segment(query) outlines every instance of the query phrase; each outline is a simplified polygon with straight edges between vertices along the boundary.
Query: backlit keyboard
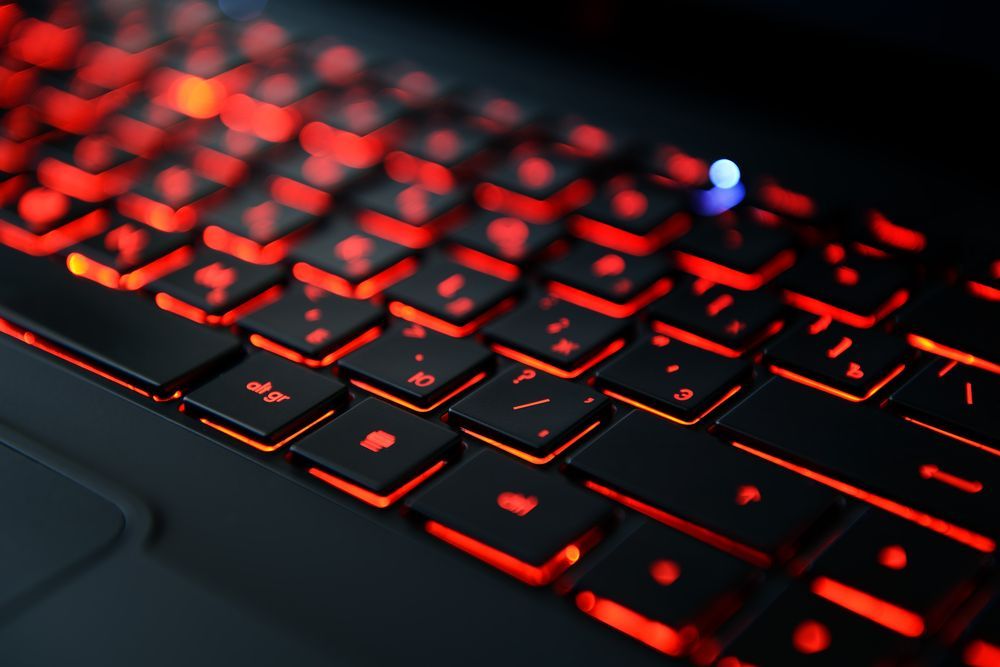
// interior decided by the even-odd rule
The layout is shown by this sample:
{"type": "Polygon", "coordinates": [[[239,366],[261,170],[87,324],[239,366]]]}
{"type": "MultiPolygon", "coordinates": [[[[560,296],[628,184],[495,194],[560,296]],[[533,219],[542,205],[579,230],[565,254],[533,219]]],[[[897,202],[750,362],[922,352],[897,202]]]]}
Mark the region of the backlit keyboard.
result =
{"type": "Polygon", "coordinates": [[[551,115],[488,90],[464,86],[330,38],[296,39],[266,18],[232,23],[198,0],[110,13],[69,2],[36,14],[0,0],[0,331],[248,456],[267,458],[321,492],[379,517],[400,512],[427,534],[523,583],[567,598],[568,606],[661,652],[700,665],[1000,665],[1000,598],[993,558],[1000,530],[1000,257],[954,258],[919,223],[864,209],[852,224],[833,224],[815,200],[767,176],[744,175],[730,159],[707,160],[671,145],[635,146],[580,118],[551,115]]]}

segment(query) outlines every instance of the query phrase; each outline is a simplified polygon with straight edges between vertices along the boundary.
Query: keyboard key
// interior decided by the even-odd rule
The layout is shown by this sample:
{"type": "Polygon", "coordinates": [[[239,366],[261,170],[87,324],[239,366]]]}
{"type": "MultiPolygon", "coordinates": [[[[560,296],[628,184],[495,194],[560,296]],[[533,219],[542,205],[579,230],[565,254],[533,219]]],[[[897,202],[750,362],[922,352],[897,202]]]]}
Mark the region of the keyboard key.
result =
{"type": "Polygon", "coordinates": [[[984,452],[957,446],[947,439],[868,406],[852,404],[784,379],[771,379],[718,420],[720,431],[740,448],[827,485],[835,489],[984,552],[995,551],[1000,515],[1000,461],[984,452]]]}
{"type": "Polygon", "coordinates": [[[589,201],[593,193],[593,184],[585,177],[589,167],[587,161],[548,150],[538,150],[528,144],[517,148],[501,163],[489,170],[475,190],[476,201],[484,209],[513,215],[528,221],[541,223],[550,222],[589,201]]]}
{"type": "Polygon", "coordinates": [[[202,211],[218,199],[225,189],[223,184],[210,180],[189,167],[177,162],[178,158],[165,159],[150,167],[146,175],[128,192],[117,198],[117,208],[122,215],[150,226],[161,231],[172,232],[188,231],[194,227],[202,211]]]}
{"type": "Polygon", "coordinates": [[[843,667],[847,665],[867,665],[898,664],[888,659],[907,643],[892,632],[858,617],[796,587],[792,587],[779,597],[722,653],[723,657],[716,663],[717,667],[738,667],[780,665],[791,665],[811,667],[843,667]]]}
{"type": "Polygon", "coordinates": [[[189,234],[162,232],[133,221],[128,220],[116,213],[111,213],[108,231],[71,247],[66,262],[68,268],[73,274],[86,277],[112,289],[135,290],[187,264],[193,257],[189,234]]]}
{"type": "Polygon", "coordinates": [[[239,341],[228,333],[210,330],[163,312],[147,301],[75,278],[57,265],[30,258],[0,247],[0,331],[155,400],[169,400],[176,397],[194,381],[216,370],[241,353],[239,341]]]}
{"type": "Polygon", "coordinates": [[[746,213],[731,213],[708,219],[698,223],[672,247],[678,267],[687,272],[709,280],[742,290],[755,290],[769,282],[792,265],[795,260],[791,234],[778,227],[764,225],[750,219],[746,213]]]}
{"type": "Polygon", "coordinates": [[[493,139],[491,134],[464,118],[453,118],[437,117],[410,132],[398,150],[390,152],[385,159],[385,171],[393,180],[403,183],[417,183],[434,192],[445,192],[455,187],[459,178],[469,175],[489,157],[487,150],[493,139]]]}
{"type": "Polygon", "coordinates": [[[775,561],[786,561],[812,529],[838,505],[836,495],[821,486],[766,463],[726,445],[704,433],[675,427],[640,411],[634,411],[568,459],[568,470],[589,488],[646,515],[760,567],[768,567],[775,561]]]}
{"type": "Polygon", "coordinates": [[[408,502],[409,509],[422,521],[428,533],[530,585],[539,586],[547,584],[562,573],[598,542],[612,518],[611,506],[602,499],[575,487],[565,480],[530,468],[496,453],[484,450],[466,460],[453,471],[431,484],[408,502]]]}
{"type": "Polygon", "coordinates": [[[186,396],[183,403],[183,411],[203,423],[261,451],[272,452],[332,415],[335,406],[347,399],[347,387],[332,377],[312,371],[270,354],[255,353],[235,367],[210,381],[186,396]]]}
{"type": "Polygon", "coordinates": [[[416,273],[390,287],[386,293],[390,312],[397,317],[425,326],[454,337],[468,336],[488,321],[513,305],[517,285],[440,258],[427,260],[416,273]]]}
{"type": "Polygon", "coordinates": [[[834,321],[828,316],[823,316],[810,323],[802,323],[766,347],[764,356],[772,373],[827,392],[850,401],[867,400],[904,370],[907,348],[901,340],[878,331],[854,329],[834,321]]]}
{"type": "Polygon", "coordinates": [[[25,253],[38,256],[56,253],[75,243],[100,233],[106,226],[108,218],[106,211],[72,198],[49,188],[38,186],[26,190],[14,201],[0,209],[0,243],[25,253]]]}
{"type": "Polygon", "coordinates": [[[297,284],[288,288],[277,301],[261,308],[239,321],[239,326],[248,333],[251,344],[310,367],[327,366],[357,348],[377,338],[384,318],[381,309],[369,302],[350,299],[331,294],[314,286],[297,284]]]}
{"type": "Polygon", "coordinates": [[[479,88],[461,92],[455,96],[455,102],[460,109],[472,115],[477,124],[493,134],[501,134],[523,130],[537,119],[542,111],[528,103],[506,97],[494,91],[479,88]]]}
{"type": "Polygon", "coordinates": [[[193,138],[199,129],[191,118],[172,109],[165,107],[143,98],[140,98],[119,109],[106,120],[107,131],[121,147],[145,158],[152,159],[168,146],[182,145],[193,138]]]}
{"type": "Polygon", "coordinates": [[[297,279],[343,296],[361,299],[367,299],[379,293],[390,285],[414,272],[417,262],[408,248],[336,222],[332,225],[310,236],[294,248],[291,256],[295,262],[292,268],[293,274],[297,279]]]}
{"type": "Polygon", "coordinates": [[[607,556],[588,571],[575,586],[575,603],[581,611],[663,653],[674,656],[685,655],[694,644],[735,611],[752,580],[754,569],[731,556],[711,548],[669,528],[647,522],[631,534],[607,556]]]}
{"type": "Polygon", "coordinates": [[[302,147],[312,155],[331,157],[348,166],[356,168],[372,167],[380,161],[388,149],[396,145],[404,127],[403,120],[408,108],[395,96],[384,92],[375,93],[360,86],[348,90],[338,99],[327,106],[323,115],[318,119],[305,124],[299,136],[302,147]]]}
{"type": "Polygon", "coordinates": [[[1000,377],[985,371],[942,358],[933,362],[891,395],[889,403],[905,415],[908,420],[1000,456],[1000,430],[994,409],[1000,402],[1000,377]]]}
{"type": "Polygon", "coordinates": [[[140,173],[141,161],[136,154],[124,150],[108,135],[90,135],[85,137],[72,137],[48,144],[37,167],[37,177],[42,184],[75,198],[91,202],[100,202],[126,191],[140,173]]]}
{"type": "Polygon", "coordinates": [[[658,257],[639,257],[620,254],[592,244],[578,244],[566,256],[545,264],[543,273],[550,280],[549,289],[556,296],[612,317],[622,318],[630,316],[670,290],[671,281],[665,277],[666,263],[658,257]]]}
{"type": "Polygon", "coordinates": [[[726,357],[739,357],[757,344],[778,332],[783,327],[781,303],[766,292],[744,292],[702,279],[687,279],[678,282],[671,292],[651,305],[650,312],[654,329],[666,335],[726,357]]]}
{"type": "Polygon", "coordinates": [[[354,384],[364,390],[418,412],[429,412],[484,379],[493,362],[492,354],[480,345],[470,340],[455,339],[425,328],[420,325],[401,323],[377,340],[342,359],[340,366],[354,384]]]}
{"type": "Polygon", "coordinates": [[[483,334],[495,351],[516,361],[530,365],[558,377],[575,378],[624,347],[629,328],[626,323],[562,301],[552,296],[544,295],[529,299],[511,313],[502,316],[484,328],[483,334]]]}
{"type": "Polygon", "coordinates": [[[433,74],[416,64],[404,61],[395,60],[379,64],[373,67],[370,73],[372,77],[388,87],[391,93],[400,99],[411,108],[423,109],[442,96],[455,85],[454,81],[438,74],[433,74]]]}
{"type": "Polygon", "coordinates": [[[358,224],[368,232],[413,248],[422,248],[432,244],[464,215],[467,192],[462,188],[453,188],[437,192],[419,184],[399,183],[389,179],[385,179],[355,194],[356,204],[362,209],[358,215],[358,224]]]}
{"type": "Polygon", "coordinates": [[[971,591],[984,560],[983,554],[886,514],[869,510],[859,519],[813,564],[810,574],[813,593],[906,637],[916,637],[938,628],[971,591]]]}
{"type": "Polygon", "coordinates": [[[342,192],[358,183],[370,174],[371,168],[354,168],[337,161],[331,157],[323,155],[312,155],[294,146],[287,146],[262,165],[272,198],[277,202],[313,215],[320,215],[328,211],[342,192]]]}
{"type": "Polygon", "coordinates": [[[981,299],[957,288],[944,288],[923,298],[901,317],[901,326],[908,334],[908,341],[916,348],[995,373],[1000,373],[1000,356],[997,351],[996,332],[1000,330],[1000,302],[981,299]]]}
{"type": "Polygon", "coordinates": [[[597,372],[595,385],[611,397],[675,422],[686,425],[694,424],[738,392],[750,370],[749,363],[741,360],[727,359],[684,344],[661,334],[656,334],[635,344],[597,372]]]}
{"type": "Polygon", "coordinates": [[[625,174],[614,177],[601,186],[595,198],[570,219],[569,224],[573,234],[589,242],[632,255],[650,255],[683,233],[690,227],[691,217],[687,210],[687,197],[679,191],[662,188],[636,176],[625,174]]]}
{"type": "Polygon", "coordinates": [[[858,328],[870,328],[908,300],[910,294],[906,288],[908,276],[901,266],[887,257],[878,257],[836,244],[829,244],[823,249],[804,254],[794,267],[785,272],[781,280],[786,301],[797,308],[819,315],[828,315],[840,322],[858,328]]]}
{"type": "Polygon", "coordinates": [[[235,321],[240,316],[277,298],[281,288],[276,284],[283,278],[283,270],[277,266],[262,266],[246,263],[227,255],[201,249],[189,265],[152,283],[149,288],[154,292],[157,305],[166,310],[200,323],[227,326],[235,321]]]}
{"type": "Polygon", "coordinates": [[[302,211],[285,206],[270,199],[266,193],[255,188],[245,190],[234,198],[208,212],[203,218],[203,240],[208,247],[234,256],[245,261],[258,264],[272,264],[284,259],[293,241],[317,221],[315,217],[302,211]]]}
{"type": "Polygon", "coordinates": [[[669,188],[700,188],[709,184],[709,163],[703,159],[690,155],[676,146],[670,145],[655,145],[645,150],[644,165],[654,176],[654,180],[669,188]]]}
{"type": "Polygon", "coordinates": [[[311,433],[290,448],[291,461],[307,467],[309,474],[377,508],[387,508],[438,472],[457,449],[460,440],[454,432],[434,423],[421,419],[376,399],[370,398],[358,403],[336,419],[311,433]]]}
{"type": "Polygon", "coordinates": [[[559,223],[533,224],[519,218],[476,209],[465,223],[448,236],[455,246],[451,248],[451,254],[457,261],[470,267],[511,281],[520,275],[520,265],[538,260],[549,252],[554,250],[564,231],[559,223]]]}
{"type": "Polygon", "coordinates": [[[612,402],[585,386],[568,382],[524,366],[514,366],[450,407],[449,423],[456,425],[464,432],[513,455],[538,465],[546,464],[607,420],[612,402]]]}

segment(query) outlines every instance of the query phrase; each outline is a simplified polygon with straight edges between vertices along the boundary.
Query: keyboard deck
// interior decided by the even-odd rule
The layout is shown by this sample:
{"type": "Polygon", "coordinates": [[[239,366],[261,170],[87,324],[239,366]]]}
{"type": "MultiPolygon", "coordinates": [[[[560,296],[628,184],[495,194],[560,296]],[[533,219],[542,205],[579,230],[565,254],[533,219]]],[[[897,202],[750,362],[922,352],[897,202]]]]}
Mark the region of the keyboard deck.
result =
{"type": "Polygon", "coordinates": [[[115,16],[67,2],[39,15],[0,0],[0,331],[77,369],[220,444],[387,522],[403,521],[521,584],[567,599],[567,613],[582,613],[664,654],[699,665],[1000,665],[1000,604],[993,555],[1000,529],[1000,351],[1000,259],[994,246],[958,255],[920,223],[864,208],[847,216],[767,175],[745,174],[729,159],[691,155],[679,146],[627,142],[602,128],[366,52],[334,38],[299,38],[264,18],[232,22],[201,2],[135,7],[115,16]]]}

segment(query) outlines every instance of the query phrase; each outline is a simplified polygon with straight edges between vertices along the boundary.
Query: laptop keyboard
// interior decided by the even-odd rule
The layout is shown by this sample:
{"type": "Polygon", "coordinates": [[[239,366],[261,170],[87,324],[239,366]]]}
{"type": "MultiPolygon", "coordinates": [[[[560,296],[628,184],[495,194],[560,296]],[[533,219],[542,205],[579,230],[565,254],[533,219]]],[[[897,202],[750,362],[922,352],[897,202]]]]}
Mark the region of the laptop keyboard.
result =
{"type": "Polygon", "coordinates": [[[401,514],[414,528],[523,583],[566,598],[568,606],[662,653],[702,665],[1000,665],[1000,608],[992,559],[1000,532],[1000,345],[1000,260],[942,261],[925,230],[869,209],[859,224],[831,226],[815,200],[765,176],[744,177],[729,159],[706,160],[673,146],[632,144],[577,118],[557,117],[494,93],[433,76],[413,64],[383,60],[335,39],[297,39],[267,19],[230,23],[196,0],[161,9],[139,3],[116,15],[66,2],[39,14],[0,0],[0,247],[0,331],[97,377],[246,456],[265,457],[312,486],[381,517],[401,514]]]}

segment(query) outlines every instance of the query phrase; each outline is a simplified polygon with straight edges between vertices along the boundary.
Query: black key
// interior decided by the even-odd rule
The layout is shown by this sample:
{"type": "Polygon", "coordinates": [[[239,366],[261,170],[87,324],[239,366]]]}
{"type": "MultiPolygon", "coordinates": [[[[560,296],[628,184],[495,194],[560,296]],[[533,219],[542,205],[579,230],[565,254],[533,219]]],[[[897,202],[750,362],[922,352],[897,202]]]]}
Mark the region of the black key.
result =
{"type": "Polygon", "coordinates": [[[727,357],[737,357],[781,329],[781,303],[766,292],[745,292],[713,283],[704,279],[687,279],[680,282],[665,297],[651,304],[650,314],[653,319],[653,328],[667,335],[727,357]]]}
{"type": "Polygon", "coordinates": [[[377,165],[388,149],[398,142],[407,108],[398,97],[387,92],[374,93],[362,87],[356,87],[347,91],[338,99],[325,106],[323,115],[317,120],[307,123],[298,137],[303,148],[311,154],[331,157],[351,167],[365,168],[377,165]]]}
{"type": "Polygon", "coordinates": [[[912,421],[1000,455],[1000,426],[995,413],[995,406],[1000,405],[1000,379],[994,374],[942,358],[932,363],[890,396],[890,404],[905,414],[912,421]]]}
{"type": "Polygon", "coordinates": [[[162,232],[138,223],[127,220],[116,213],[111,213],[109,230],[101,235],[90,238],[72,247],[67,257],[67,266],[72,273],[89,278],[110,288],[132,290],[138,289],[166,274],[183,266],[191,260],[193,252],[189,245],[190,234],[162,232]]]}
{"type": "Polygon", "coordinates": [[[574,563],[599,540],[612,517],[611,506],[603,500],[578,488],[561,478],[545,474],[493,452],[484,450],[468,459],[452,472],[433,483],[408,502],[408,506],[424,523],[425,531],[528,584],[538,586],[549,583],[574,563]]]}
{"type": "Polygon", "coordinates": [[[472,115],[479,126],[494,134],[505,133],[523,129],[538,118],[541,112],[538,108],[519,100],[515,100],[486,89],[473,89],[457,95],[455,101],[459,108],[472,115]]]}
{"type": "Polygon", "coordinates": [[[598,371],[595,384],[611,397],[660,416],[685,425],[694,424],[737,392],[750,369],[749,363],[743,360],[727,359],[684,344],[661,334],[656,334],[635,344],[617,358],[598,371]]]}
{"type": "Polygon", "coordinates": [[[142,97],[119,109],[106,120],[107,131],[120,146],[147,159],[153,158],[170,143],[181,144],[195,136],[198,128],[194,120],[183,114],[142,97]]]}
{"type": "Polygon", "coordinates": [[[811,323],[803,323],[768,345],[764,352],[764,357],[773,373],[855,402],[868,399],[904,370],[908,347],[900,340],[879,331],[854,329],[832,320],[826,315],[811,323]]]}
{"type": "Polygon", "coordinates": [[[150,167],[146,175],[126,193],[117,198],[117,210],[124,216],[143,223],[161,231],[174,232],[187,231],[194,227],[204,209],[216,201],[225,191],[224,185],[209,179],[192,168],[178,162],[178,157],[164,159],[150,167]]]}
{"type": "Polygon", "coordinates": [[[291,460],[299,465],[308,466],[308,472],[327,483],[375,507],[386,508],[421,484],[442,468],[458,446],[459,440],[454,432],[434,423],[421,419],[376,399],[369,398],[362,401],[334,420],[311,433],[290,448],[291,460]]]}
{"type": "Polygon", "coordinates": [[[594,199],[569,220],[569,225],[573,234],[590,242],[633,255],[648,255],[655,252],[687,230],[692,222],[687,209],[687,196],[682,192],[659,187],[646,179],[627,174],[623,174],[610,179],[602,185],[594,199]]]}
{"type": "Polygon", "coordinates": [[[189,265],[152,283],[149,288],[154,292],[157,305],[164,309],[200,323],[228,326],[244,313],[276,298],[280,289],[277,284],[284,276],[283,268],[276,266],[263,266],[245,263],[228,255],[201,249],[189,265]]]}
{"type": "Polygon", "coordinates": [[[717,667],[736,667],[782,665],[792,665],[808,667],[843,667],[847,665],[872,665],[897,664],[889,660],[907,643],[893,633],[808,593],[797,587],[792,587],[775,600],[736,640],[722,652],[723,657],[716,663],[717,667]]]}
{"type": "Polygon", "coordinates": [[[645,167],[654,175],[654,180],[668,187],[676,188],[681,187],[692,188],[705,186],[709,184],[708,172],[709,168],[708,162],[701,158],[693,156],[672,145],[661,145],[652,145],[646,149],[643,162],[645,167]]]}
{"type": "Polygon", "coordinates": [[[610,316],[620,318],[629,317],[669,290],[671,281],[664,277],[667,267],[665,261],[657,257],[639,257],[621,254],[592,244],[578,244],[564,257],[544,265],[544,274],[550,281],[549,288],[552,293],[564,299],[610,316]]]}
{"type": "Polygon", "coordinates": [[[837,244],[828,244],[824,249],[803,254],[797,263],[782,276],[781,283],[785,290],[785,300],[796,307],[818,315],[829,315],[838,321],[859,328],[869,328],[907,301],[909,293],[906,287],[908,276],[902,267],[889,258],[872,256],[837,244]]]}
{"type": "Polygon", "coordinates": [[[552,124],[551,136],[558,149],[563,152],[592,159],[605,158],[622,148],[621,141],[615,139],[609,131],[587,122],[583,119],[573,116],[566,116],[552,124]]]}
{"type": "Polygon", "coordinates": [[[416,262],[408,248],[352,228],[343,224],[336,224],[309,237],[297,245],[292,254],[294,260],[293,273],[298,279],[343,296],[361,299],[369,298],[415,270],[416,262]]]}
{"type": "Polygon", "coordinates": [[[461,227],[448,236],[457,246],[451,250],[456,259],[469,266],[508,279],[516,278],[519,274],[519,265],[539,259],[560,239],[564,230],[559,223],[533,224],[516,217],[477,209],[461,227]]]}
{"type": "Polygon", "coordinates": [[[539,465],[549,462],[607,419],[612,404],[607,398],[585,386],[568,382],[527,367],[514,366],[451,407],[448,420],[465,432],[520,458],[539,465]]]}
{"type": "Polygon", "coordinates": [[[510,214],[532,222],[550,222],[589,201],[593,193],[593,185],[586,177],[589,165],[586,160],[549,150],[540,150],[529,145],[523,145],[514,149],[503,162],[490,169],[475,191],[476,202],[484,209],[510,214]]]}
{"type": "Polygon", "coordinates": [[[227,333],[209,330],[163,312],[150,303],[135,296],[108,290],[89,281],[76,279],[56,265],[34,260],[0,247],[0,328],[7,333],[43,349],[138,392],[160,400],[174,398],[194,380],[214,371],[241,353],[240,341],[227,333]]]}
{"type": "Polygon", "coordinates": [[[906,637],[917,637],[940,626],[971,591],[984,560],[981,553],[886,514],[870,510],[854,523],[813,565],[811,590],[826,599],[906,637]],[[868,597],[873,597],[884,604],[869,604],[868,597]]]}
{"type": "Polygon", "coordinates": [[[370,75],[385,85],[408,106],[418,108],[424,107],[443,95],[450,89],[454,87],[455,82],[438,74],[433,74],[413,63],[395,60],[380,64],[372,68],[370,75]]]}
{"type": "Polygon", "coordinates": [[[239,321],[240,328],[250,333],[251,344],[311,367],[327,366],[345,355],[377,337],[383,318],[382,310],[372,303],[337,296],[310,285],[295,284],[289,287],[278,300],[254,312],[239,321]]]}
{"type": "Polygon", "coordinates": [[[427,329],[417,324],[405,324],[401,323],[379,339],[342,359],[339,365],[358,387],[418,412],[430,412],[483,379],[493,364],[492,354],[479,344],[469,340],[456,339],[427,329]]]}
{"type": "Polygon", "coordinates": [[[675,427],[642,412],[634,411],[571,457],[567,469],[584,480],[587,487],[760,567],[766,567],[776,560],[787,560],[810,529],[837,504],[835,495],[821,486],[740,452],[703,433],[675,427]]]}
{"type": "Polygon", "coordinates": [[[607,556],[585,574],[575,586],[575,602],[580,611],[668,655],[679,656],[687,653],[691,647],[735,611],[754,574],[753,568],[735,558],[711,548],[669,528],[647,522],[631,534],[607,556]]]}
{"type": "Polygon", "coordinates": [[[389,153],[385,160],[386,171],[393,179],[402,182],[418,182],[435,191],[443,191],[455,186],[457,177],[468,174],[482,161],[493,138],[489,132],[463,118],[436,118],[411,132],[401,144],[400,149],[389,153]]]}
{"type": "Polygon", "coordinates": [[[791,266],[795,259],[791,235],[782,228],[757,223],[744,214],[729,214],[701,221],[672,246],[678,267],[688,272],[709,280],[742,290],[755,290],[767,283],[791,266]]]}
{"type": "Polygon", "coordinates": [[[333,377],[312,371],[270,354],[255,353],[239,364],[186,396],[183,405],[185,413],[261,451],[274,451],[331,415],[335,406],[347,399],[347,388],[333,377]]]}
{"type": "Polygon", "coordinates": [[[855,405],[789,381],[773,378],[718,420],[720,429],[739,446],[869,503],[985,552],[993,552],[1000,522],[1000,460],[975,449],[956,446],[954,442],[868,406],[855,405]]]}
{"type": "Polygon", "coordinates": [[[628,330],[627,323],[564,302],[552,296],[544,295],[528,299],[514,311],[499,318],[485,327],[482,333],[492,344],[494,350],[517,361],[531,365],[558,377],[569,378],[577,377],[623,347],[628,330]]]}
{"type": "Polygon", "coordinates": [[[60,192],[39,185],[26,190],[0,209],[0,243],[25,253],[38,256],[56,253],[75,243],[101,232],[107,224],[108,217],[105,210],[95,209],[93,205],[68,197],[60,192]]]}
{"type": "Polygon", "coordinates": [[[262,165],[272,198],[280,203],[314,215],[320,215],[329,210],[340,193],[356,184],[370,173],[372,169],[350,167],[326,155],[311,155],[296,147],[286,146],[282,151],[271,157],[262,165]]]}
{"type": "Polygon", "coordinates": [[[436,258],[429,260],[413,275],[390,287],[386,292],[389,310],[393,315],[428,327],[454,337],[464,337],[474,332],[486,322],[513,305],[516,285],[444,259],[436,258]]]}
{"type": "Polygon", "coordinates": [[[464,188],[456,187],[436,191],[420,184],[400,183],[387,178],[355,194],[356,203],[363,209],[358,213],[358,221],[361,227],[369,232],[413,248],[423,248],[433,243],[451,226],[463,216],[468,195],[464,188]]]}
{"type": "Polygon", "coordinates": [[[997,344],[997,333],[1000,329],[1000,302],[978,298],[965,291],[954,288],[945,288],[926,296],[901,318],[901,326],[907,331],[910,344],[920,349],[995,373],[1000,373],[1000,355],[997,344]]]}
{"type": "Polygon", "coordinates": [[[235,197],[203,215],[203,240],[208,247],[234,256],[245,261],[260,264],[272,264],[284,258],[294,240],[316,222],[316,216],[275,202],[260,188],[250,186],[235,197]]]}
{"type": "Polygon", "coordinates": [[[75,198],[91,202],[100,202],[124,192],[138,175],[141,165],[137,155],[124,150],[108,135],[94,134],[82,137],[72,136],[47,145],[43,150],[43,155],[37,167],[37,177],[42,184],[75,198]]]}

